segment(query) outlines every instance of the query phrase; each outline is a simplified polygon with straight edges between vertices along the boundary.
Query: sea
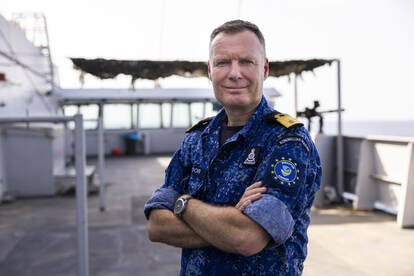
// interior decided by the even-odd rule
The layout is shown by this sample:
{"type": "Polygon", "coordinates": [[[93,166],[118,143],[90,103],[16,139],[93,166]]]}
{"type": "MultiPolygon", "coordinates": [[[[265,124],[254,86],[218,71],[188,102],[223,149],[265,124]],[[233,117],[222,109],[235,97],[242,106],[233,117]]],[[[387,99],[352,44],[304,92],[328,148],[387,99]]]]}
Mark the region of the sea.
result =
{"type": "MultiPolygon", "coordinates": [[[[406,121],[343,121],[342,126],[342,131],[343,135],[360,136],[375,135],[384,136],[410,137],[414,138],[414,120],[408,120],[406,121]]],[[[329,121],[324,123],[323,131],[327,134],[337,134],[337,122],[329,121]]],[[[317,122],[311,125],[311,132],[317,132],[319,127],[317,122]]]]}

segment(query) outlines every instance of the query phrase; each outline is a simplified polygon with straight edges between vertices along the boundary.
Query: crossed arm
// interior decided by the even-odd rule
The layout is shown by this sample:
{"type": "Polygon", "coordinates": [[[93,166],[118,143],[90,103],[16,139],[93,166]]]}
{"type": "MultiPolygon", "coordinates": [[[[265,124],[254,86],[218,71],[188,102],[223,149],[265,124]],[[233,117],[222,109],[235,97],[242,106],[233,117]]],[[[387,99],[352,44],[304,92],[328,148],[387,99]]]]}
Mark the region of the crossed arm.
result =
{"type": "Polygon", "coordinates": [[[197,248],[209,246],[214,246],[224,251],[249,256],[260,252],[267,244],[270,239],[269,235],[261,226],[245,215],[241,211],[245,208],[252,202],[260,198],[262,194],[266,191],[266,187],[261,187],[261,182],[257,182],[247,188],[241,199],[235,207],[218,207],[210,205],[196,199],[191,199],[188,204],[183,214],[181,219],[176,217],[171,211],[162,209],[155,209],[151,211],[148,227],[148,234],[151,241],[160,242],[179,247],[186,248],[197,248]]]}

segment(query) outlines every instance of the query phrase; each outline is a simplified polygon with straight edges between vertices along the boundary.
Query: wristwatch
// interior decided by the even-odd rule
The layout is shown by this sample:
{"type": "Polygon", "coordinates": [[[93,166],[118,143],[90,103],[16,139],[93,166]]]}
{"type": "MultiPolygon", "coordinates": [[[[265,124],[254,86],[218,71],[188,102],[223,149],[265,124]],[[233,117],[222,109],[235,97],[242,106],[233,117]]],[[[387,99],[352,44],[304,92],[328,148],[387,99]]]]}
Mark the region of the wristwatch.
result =
{"type": "Polygon", "coordinates": [[[178,216],[178,217],[182,217],[181,216],[189,200],[193,198],[190,196],[186,196],[188,197],[183,197],[176,200],[174,207],[174,214],[178,216]]]}

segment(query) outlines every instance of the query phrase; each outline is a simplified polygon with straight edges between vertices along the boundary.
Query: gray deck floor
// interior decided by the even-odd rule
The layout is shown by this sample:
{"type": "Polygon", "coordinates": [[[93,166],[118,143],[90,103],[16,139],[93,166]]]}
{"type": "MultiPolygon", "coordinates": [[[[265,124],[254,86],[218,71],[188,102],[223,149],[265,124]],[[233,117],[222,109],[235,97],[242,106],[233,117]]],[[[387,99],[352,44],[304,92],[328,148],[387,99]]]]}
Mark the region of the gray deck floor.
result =
{"type": "MultiPolygon", "coordinates": [[[[180,249],[149,242],[146,235],[146,222],[142,212],[143,205],[154,189],[162,183],[164,170],[169,160],[169,156],[135,157],[110,158],[106,160],[105,179],[107,183],[106,212],[99,212],[99,198],[96,194],[89,196],[88,201],[90,264],[90,275],[177,275],[179,270],[180,249]]],[[[395,217],[379,212],[356,212],[343,207],[312,210],[312,221],[309,231],[309,253],[305,265],[304,276],[323,275],[414,275],[414,229],[400,229],[395,222],[395,217]]],[[[20,199],[12,203],[0,205],[0,276],[37,275],[77,275],[76,234],[76,212],[75,199],[72,195],[63,197],[20,199]]]]}

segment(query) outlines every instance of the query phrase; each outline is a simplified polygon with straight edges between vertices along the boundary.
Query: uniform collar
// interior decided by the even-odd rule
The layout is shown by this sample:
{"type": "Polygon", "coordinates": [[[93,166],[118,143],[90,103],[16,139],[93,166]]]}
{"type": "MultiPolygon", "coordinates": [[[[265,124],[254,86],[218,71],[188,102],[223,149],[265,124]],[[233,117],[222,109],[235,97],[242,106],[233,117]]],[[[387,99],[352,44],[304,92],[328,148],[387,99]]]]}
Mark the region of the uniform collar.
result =
{"type": "MultiPolygon", "coordinates": [[[[238,136],[242,136],[245,138],[247,138],[254,134],[256,130],[261,124],[263,120],[262,120],[265,114],[269,113],[275,110],[269,106],[264,96],[263,96],[256,110],[250,118],[246,125],[238,133],[234,140],[238,139],[238,136]]],[[[224,107],[213,119],[200,135],[204,135],[209,134],[213,131],[222,126],[222,125],[227,119],[224,107]]]]}
{"type": "Polygon", "coordinates": [[[256,129],[262,126],[263,119],[264,115],[268,113],[273,111],[273,109],[268,105],[267,101],[263,95],[261,101],[256,110],[249,120],[245,126],[239,133],[239,135],[240,135],[247,139],[250,137],[255,136],[256,129]]]}
{"type": "Polygon", "coordinates": [[[201,134],[202,136],[207,135],[211,133],[222,125],[225,120],[226,120],[227,116],[226,116],[224,108],[222,108],[219,112],[210,122],[207,127],[203,130],[201,134]]]}

